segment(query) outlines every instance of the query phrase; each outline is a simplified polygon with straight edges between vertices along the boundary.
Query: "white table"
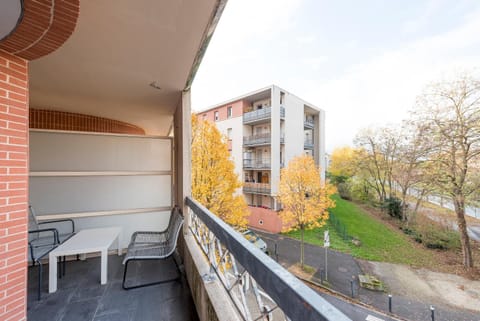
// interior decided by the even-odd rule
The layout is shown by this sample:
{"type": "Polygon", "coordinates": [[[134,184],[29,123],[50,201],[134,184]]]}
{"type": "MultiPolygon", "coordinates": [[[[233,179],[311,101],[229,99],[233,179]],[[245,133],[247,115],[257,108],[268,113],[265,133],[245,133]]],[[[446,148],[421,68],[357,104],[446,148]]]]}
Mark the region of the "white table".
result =
{"type": "Polygon", "coordinates": [[[118,244],[118,256],[122,255],[121,250],[121,244],[120,237],[121,227],[109,227],[107,228],[86,229],[78,232],[72,237],[56,248],[49,253],[49,294],[57,291],[57,257],[62,256],[82,254],[97,252],[101,252],[101,284],[107,284],[108,249],[117,238],[118,244]]]}

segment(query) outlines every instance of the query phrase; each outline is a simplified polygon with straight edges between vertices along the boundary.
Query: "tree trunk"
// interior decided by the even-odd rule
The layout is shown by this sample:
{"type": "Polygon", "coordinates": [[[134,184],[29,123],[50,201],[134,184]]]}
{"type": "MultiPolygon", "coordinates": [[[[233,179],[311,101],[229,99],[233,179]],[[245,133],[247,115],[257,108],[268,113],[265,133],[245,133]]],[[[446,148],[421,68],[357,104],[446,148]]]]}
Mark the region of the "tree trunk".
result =
{"type": "Polygon", "coordinates": [[[407,221],[407,210],[406,197],[407,191],[406,189],[402,189],[402,221],[407,221]]]}
{"type": "Polygon", "coordinates": [[[463,257],[463,263],[465,268],[473,268],[473,259],[471,249],[470,242],[468,234],[466,221],[465,218],[465,214],[464,201],[463,196],[459,195],[453,199],[456,213],[457,217],[457,222],[461,238],[462,251],[463,257]]]}
{"type": "Polygon", "coordinates": [[[302,225],[301,228],[301,251],[300,260],[302,271],[304,268],[304,229],[302,225]]]}

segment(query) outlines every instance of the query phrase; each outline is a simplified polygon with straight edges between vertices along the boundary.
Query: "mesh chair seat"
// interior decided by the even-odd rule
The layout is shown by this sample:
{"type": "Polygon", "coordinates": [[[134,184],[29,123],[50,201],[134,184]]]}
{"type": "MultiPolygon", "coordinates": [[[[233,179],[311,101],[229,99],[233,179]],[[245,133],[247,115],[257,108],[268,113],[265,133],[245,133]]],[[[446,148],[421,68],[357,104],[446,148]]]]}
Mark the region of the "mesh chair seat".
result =
{"type": "Polygon", "coordinates": [[[129,262],[136,260],[160,260],[167,259],[175,253],[178,238],[183,222],[183,217],[181,214],[181,210],[177,207],[173,207],[171,215],[167,229],[164,231],[138,231],[133,234],[124,259],[123,263],[125,266],[122,287],[127,290],[140,287],[169,282],[179,278],[170,279],[150,283],[131,286],[126,286],[127,272],[129,262]]]}

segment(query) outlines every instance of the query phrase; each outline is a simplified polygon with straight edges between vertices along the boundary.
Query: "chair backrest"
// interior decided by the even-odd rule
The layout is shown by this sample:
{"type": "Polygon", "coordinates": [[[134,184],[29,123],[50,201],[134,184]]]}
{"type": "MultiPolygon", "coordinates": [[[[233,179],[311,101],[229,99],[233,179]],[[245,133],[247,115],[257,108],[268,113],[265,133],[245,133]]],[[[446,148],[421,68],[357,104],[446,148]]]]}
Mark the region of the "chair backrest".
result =
{"type": "Polygon", "coordinates": [[[180,232],[184,221],[180,208],[176,206],[172,210],[172,212],[167,230],[168,230],[167,241],[169,249],[169,252],[173,252],[175,250],[180,232]]]}
{"type": "Polygon", "coordinates": [[[29,210],[29,220],[28,222],[29,230],[37,230],[39,229],[38,225],[38,221],[36,217],[36,215],[34,209],[30,204],[28,208],[29,210]]]}

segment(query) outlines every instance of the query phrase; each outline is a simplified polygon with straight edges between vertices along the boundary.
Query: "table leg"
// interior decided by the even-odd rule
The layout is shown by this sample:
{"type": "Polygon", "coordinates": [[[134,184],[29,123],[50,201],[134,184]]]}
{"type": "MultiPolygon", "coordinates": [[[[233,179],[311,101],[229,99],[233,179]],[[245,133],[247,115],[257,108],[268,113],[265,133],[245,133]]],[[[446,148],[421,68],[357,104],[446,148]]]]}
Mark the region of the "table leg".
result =
{"type": "Polygon", "coordinates": [[[108,249],[106,249],[101,251],[101,283],[102,285],[107,283],[107,278],[108,260],[108,249]]]}
{"type": "Polygon", "coordinates": [[[57,288],[57,256],[50,252],[49,257],[49,293],[53,293],[56,292],[57,288]]]}
{"type": "Polygon", "coordinates": [[[121,240],[121,233],[119,233],[117,240],[118,244],[117,242],[117,248],[118,256],[121,256],[122,255],[121,240]]]}

